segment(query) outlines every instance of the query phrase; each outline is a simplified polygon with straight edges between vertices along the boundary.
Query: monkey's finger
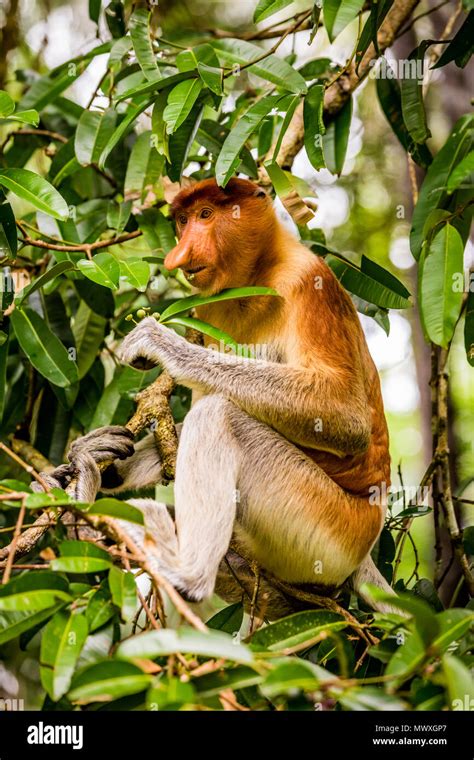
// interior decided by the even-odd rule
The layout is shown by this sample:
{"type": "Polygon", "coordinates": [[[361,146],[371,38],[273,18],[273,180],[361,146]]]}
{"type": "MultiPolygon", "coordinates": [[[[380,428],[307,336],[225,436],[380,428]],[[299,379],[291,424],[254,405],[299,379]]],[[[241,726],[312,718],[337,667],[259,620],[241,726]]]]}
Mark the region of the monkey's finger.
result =
{"type": "Polygon", "coordinates": [[[74,445],[77,441],[88,442],[100,438],[105,435],[115,436],[124,436],[133,440],[134,436],[132,432],[127,427],[118,425],[111,425],[109,426],[103,426],[92,431],[74,441],[72,445],[74,445]]]}
{"type": "Polygon", "coordinates": [[[125,459],[133,455],[135,448],[133,442],[128,437],[112,436],[105,435],[97,439],[89,441],[79,441],[72,445],[67,455],[70,462],[74,462],[76,458],[86,451],[96,462],[100,462],[112,459],[125,459]]]}

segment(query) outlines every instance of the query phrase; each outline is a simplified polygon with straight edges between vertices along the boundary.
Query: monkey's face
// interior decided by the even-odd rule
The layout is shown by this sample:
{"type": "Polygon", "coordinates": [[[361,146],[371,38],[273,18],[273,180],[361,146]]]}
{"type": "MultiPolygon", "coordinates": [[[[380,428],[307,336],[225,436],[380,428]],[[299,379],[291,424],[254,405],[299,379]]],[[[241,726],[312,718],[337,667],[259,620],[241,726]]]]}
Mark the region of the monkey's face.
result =
{"type": "Polygon", "coordinates": [[[272,213],[271,202],[264,192],[253,183],[246,180],[232,180],[226,189],[218,188],[214,180],[204,180],[192,188],[181,192],[174,201],[172,209],[179,241],[176,247],[167,254],[164,264],[168,270],[180,268],[193,286],[206,295],[214,294],[225,288],[247,285],[261,251],[263,241],[268,242],[269,220],[267,216],[272,213]]]}

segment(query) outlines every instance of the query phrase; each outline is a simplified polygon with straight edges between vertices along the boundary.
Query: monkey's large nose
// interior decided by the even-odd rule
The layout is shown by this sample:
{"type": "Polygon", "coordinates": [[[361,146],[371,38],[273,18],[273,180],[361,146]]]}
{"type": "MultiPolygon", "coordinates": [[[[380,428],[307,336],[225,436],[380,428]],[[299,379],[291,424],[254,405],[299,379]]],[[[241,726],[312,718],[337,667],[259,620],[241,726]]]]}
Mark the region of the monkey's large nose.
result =
{"type": "Polygon", "coordinates": [[[191,257],[191,253],[192,247],[181,242],[167,254],[164,261],[164,265],[169,271],[177,268],[185,268],[191,257]]]}

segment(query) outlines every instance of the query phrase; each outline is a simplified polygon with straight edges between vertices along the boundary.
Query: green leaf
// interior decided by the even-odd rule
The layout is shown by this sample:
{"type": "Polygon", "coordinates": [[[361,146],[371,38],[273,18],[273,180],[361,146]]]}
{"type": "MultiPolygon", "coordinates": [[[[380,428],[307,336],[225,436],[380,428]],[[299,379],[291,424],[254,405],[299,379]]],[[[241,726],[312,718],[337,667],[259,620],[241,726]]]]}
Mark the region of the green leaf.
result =
{"type": "Polygon", "coordinates": [[[112,255],[108,253],[98,253],[91,260],[87,259],[80,260],[77,265],[82,274],[89,279],[98,284],[111,289],[117,289],[119,283],[120,271],[120,267],[116,258],[112,255]]]}
{"type": "Polygon", "coordinates": [[[0,118],[6,118],[12,114],[15,110],[15,102],[7,92],[3,90],[0,90],[0,118]]]}
{"type": "Polygon", "coordinates": [[[277,162],[284,136],[292,120],[295,111],[300,101],[300,97],[298,94],[290,101],[277,138],[273,152],[272,159],[273,162],[277,162]]]}
{"type": "Polygon", "coordinates": [[[330,630],[337,631],[347,627],[347,621],[335,613],[322,610],[315,610],[293,614],[256,631],[252,636],[250,645],[253,650],[259,650],[279,651],[309,642],[322,632],[330,630]]]}
{"type": "Polygon", "coordinates": [[[226,607],[214,615],[206,623],[209,628],[222,631],[232,635],[240,630],[242,624],[244,611],[242,603],[238,602],[226,607]]]}
{"type": "Polygon", "coordinates": [[[410,135],[415,143],[424,143],[432,135],[427,125],[423,97],[423,64],[425,52],[431,41],[423,41],[408,57],[404,70],[404,75],[401,85],[401,101],[403,118],[408,131],[410,135]]]}
{"type": "Polygon", "coordinates": [[[104,579],[97,590],[91,595],[86,609],[85,616],[91,633],[105,625],[115,614],[115,610],[112,603],[107,579],[104,579]]]}
{"type": "Polygon", "coordinates": [[[474,10],[471,10],[464,22],[450,43],[441,56],[432,68],[439,68],[454,60],[456,64],[459,68],[464,68],[472,55],[474,48],[474,10]]]}
{"type": "Polygon", "coordinates": [[[360,270],[348,260],[343,260],[332,255],[329,255],[324,259],[341,283],[349,292],[353,293],[367,301],[375,304],[383,308],[388,308],[401,309],[410,307],[411,303],[404,297],[393,291],[360,270]]]}
{"type": "Polygon", "coordinates": [[[246,355],[247,347],[238,343],[229,335],[223,331],[199,319],[188,317],[179,316],[165,321],[168,326],[173,326],[177,325],[194,329],[212,338],[218,343],[231,348],[240,356],[242,351],[246,355]]]}
{"type": "Polygon", "coordinates": [[[331,42],[353,21],[361,10],[364,4],[364,0],[323,0],[323,8],[324,24],[331,42]]]}
{"type": "Polygon", "coordinates": [[[406,151],[410,153],[414,161],[424,168],[427,169],[433,159],[428,148],[425,143],[417,144],[412,138],[403,120],[400,87],[390,66],[384,59],[384,76],[378,76],[376,79],[376,85],[378,98],[383,111],[394,133],[406,151]]]}
{"type": "Polygon", "coordinates": [[[50,566],[52,570],[61,571],[71,573],[95,573],[110,568],[112,564],[109,554],[90,542],[78,541],[63,541],[59,546],[60,557],[51,561],[50,566]]]}
{"type": "Polygon", "coordinates": [[[352,118],[352,97],[346,103],[333,121],[329,124],[323,137],[323,150],[325,163],[330,172],[339,176],[341,175],[343,168],[348,144],[351,120],[352,118]]]}
{"type": "Polygon", "coordinates": [[[447,654],[442,657],[442,664],[447,687],[450,701],[450,708],[453,710],[459,710],[470,711],[474,702],[474,685],[472,675],[472,671],[464,664],[460,658],[447,654]]]}
{"type": "Polygon", "coordinates": [[[34,81],[20,101],[19,106],[20,110],[36,109],[38,111],[42,111],[45,106],[57,100],[58,96],[65,90],[72,85],[77,78],[83,73],[87,64],[85,55],[82,59],[75,59],[75,66],[71,69],[66,63],[64,69],[55,76],[53,72],[34,81]]]}
{"type": "Polygon", "coordinates": [[[405,299],[409,299],[412,295],[410,293],[400,280],[383,267],[381,266],[364,255],[362,255],[361,262],[361,271],[385,286],[405,299]]]}
{"type": "Polygon", "coordinates": [[[96,111],[84,110],[78,123],[74,141],[74,148],[77,161],[83,166],[97,163],[105,146],[111,137],[114,131],[117,116],[117,112],[113,109],[108,109],[102,112],[96,111]]]}
{"type": "Polygon", "coordinates": [[[36,574],[28,573],[16,577],[0,588],[0,610],[13,611],[26,611],[30,612],[41,610],[55,606],[59,600],[68,602],[73,600],[68,592],[68,584],[65,579],[51,572],[42,571],[36,574]]]}
{"type": "Polygon", "coordinates": [[[134,193],[138,193],[142,199],[145,193],[153,189],[162,172],[164,160],[152,147],[152,135],[150,131],[145,131],[138,136],[133,146],[127,166],[124,187],[124,194],[133,196],[134,193]]]}
{"type": "Polygon", "coordinates": [[[150,277],[150,265],[142,259],[132,257],[127,259],[120,259],[120,277],[125,278],[130,285],[141,292],[146,290],[150,277]]]}
{"type": "MultiPolygon", "coordinates": [[[[305,93],[307,88],[304,79],[293,67],[284,60],[275,55],[268,55],[267,57],[249,67],[249,72],[254,74],[274,84],[283,89],[293,93],[305,93]]],[[[245,65],[262,56],[262,48],[247,41],[234,39],[212,40],[212,45],[217,51],[218,56],[227,64],[234,64],[245,65]]]]}
{"type": "Polygon", "coordinates": [[[467,359],[470,365],[474,367],[474,290],[468,293],[466,309],[464,332],[464,340],[467,359]]]}
{"type": "MultiPolygon", "coordinates": [[[[203,119],[200,125],[197,135],[197,139],[213,157],[217,158],[221,150],[222,146],[230,131],[226,126],[214,121],[207,119],[203,119]]],[[[241,171],[249,175],[250,177],[257,178],[258,174],[257,166],[253,157],[248,148],[244,147],[240,152],[241,164],[237,167],[237,171],[241,171]]]]}
{"type": "Polygon", "coordinates": [[[102,515],[128,521],[140,525],[144,525],[144,521],[143,512],[135,506],[123,501],[109,497],[98,500],[85,510],[88,514],[102,515]]]}
{"type": "Polygon", "coordinates": [[[126,114],[122,119],[117,127],[108,138],[106,143],[101,152],[98,162],[99,166],[103,168],[111,152],[125,135],[132,125],[149,105],[152,101],[147,99],[139,103],[138,105],[130,106],[126,114]]]}
{"type": "Polygon", "coordinates": [[[294,697],[295,691],[316,691],[322,682],[328,679],[328,673],[322,668],[308,661],[288,658],[288,660],[283,661],[274,668],[267,676],[261,686],[260,689],[267,699],[272,699],[283,693],[294,697]]]}
{"type": "Polygon", "coordinates": [[[432,342],[446,348],[451,340],[461,310],[463,297],[462,288],[456,287],[455,279],[463,276],[463,254],[464,248],[462,240],[457,230],[451,224],[444,224],[424,250],[420,261],[419,282],[419,304],[423,326],[426,334],[432,342]]]}
{"type": "Polygon", "coordinates": [[[310,87],[304,101],[304,142],[307,155],[310,162],[315,169],[318,170],[326,166],[323,150],[323,136],[326,131],[323,119],[324,97],[325,89],[323,85],[317,84],[310,87]]]}
{"type": "Polygon", "coordinates": [[[132,201],[127,201],[120,203],[118,203],[112,200],[108,202],[107,211],[107,224],[109,228],[116,230],[116,232],[123,232],[124,229],[130,217],[132,206],[132,201]]]}
{"type": "Polygon", "coordinates": [[[22,111],[14,112],[16,113],[9,117],[9,121],[14,121],[27,124],[34,126],[38,126],[40,117],[37,111],[33,109],[22,111]]]}
{"type": "Polygon", "coordinates": [[[236,662],[247,663],[253,662],[253,656],[250,650],[244,645],[237,642],[229,635],[216,631],[202,632],[185,628],[177,630],[167,629],[150,631],[121,642],[117,650],[116,656],[120,659],[148,658],[152,659],[159,656],[164,656],[180,652],[211,657],[222,657],[236,662]]]}
{"type": "Polygon", "coordinates": [[[35,612],[26,611],[18,612],[8,612],[0,613],[0,645],[12,640],[17,639],[25,632],[38,627],[47,620],[59,609],[67,603],[61,600],[60,602],[35,612]]]}
{"type": "Polygon", "coordinates": [[[220,301],[261,295],[268,296],[278,296],[279,294],[274,289],[260,286],[250,286],[248,287],[226,289],[212,296],[190,296],[177,301],[162,312],[160,318],[160,322],[165,322],[175,315],[183,313],[198,306],[220,301]]]}
{"type": "Polygon", "coordinates": [[[246,142],[249,138],[258,128],[263,120],[267,115],[282,100],[282,96],[267,96],[260,100],[249,108],[226,138],[224,142],[215,166],[216,182],[224,188],[236,170],[240,163],[240,153],[246,142]]]}
{"type": "MultiPolygon", "coordinates": [[[[474,172],[474,151],[469,152],[453,170],[448,178],[447,187],[448,194],[451,194],[462,184],[464,180],[474,172]]],[[[472,188],[472,180],[467,185],[467,187],[472,188]]]]}
{"type": "Polygon", "coordinates": [[[338,701],[345,710],[356,711],[387,711],[391,712],[407,710],[409,706],[396,696],[385,693],[381,688],[363,686],[365,687],[352,687],[348,689],[339,697],[338,701]]]}
{"type": "Polygon", "coordinates": [[[169,92],[166,90],[160,93],[154,104],[152,114],[152,144],[159,154],[164,156],[170,162],[168,139],[166,128],[166,124],[164,120],[164,110],[166,106],[169,92]]]}
{"type": "Polygon", "coordinates": [[[77,354],[77,360],[79,379],[82,379],[87,373],[93,364],[104,339],[107,320],[102,316],[96,313],[89,308],[82,300],[74,317],[73,328],[73,334],[75,339],[77,354]]]}
{"type": "Polygon", "coordinates": [[[175,132],[184,122],[190,113],[204,85],[200,79],[190,79],[182,82],[175,86],[169,94],[167,104],[163,113],[163,118],[166,124],[168,134],[175,132]]]}
{"type": "Polygon", "coordinates": [[[19,343],[27,358],[40,374],[47,378],[52,384],[61,387],[69,387],[78,381],[78,372],[76,363],[72,361],[66,349],[59,339],[51,331],[44,320],[33,310],[29,308],[20,309],[16,307],[11,315],[11,323],[19,343]]]}
{"type": "Polygon", "coordinates": [[[161,211],[152,207],[151,209],[146,209],[139,215],[137,215],[136,219],[146,241],[152,253],[164,258],[169,251],[176,245],[176,240],[173,228],[169,220],[165,218],[161,211]]]}
{"type": "Polygon", "coordinates": [[[218,95],[222,95],[223,91],[223,72],[221,68],[212,67],[202,62],[198,62],[198,72],[204,85],[213,92],[218,95]]]}
{"type": "Polygon", "coordinates": [[[379,52],[378,48],[377,33],[385,17],[393,4],[393,0],[375,0],[371,5],[369,16],[363,28],[357,43],[356,62],[357,65],[356,70],[358,70],[358,66],[365,54],[371,42],[373,42],[377,53],[379,52]]]}
{"type": "Polygon", "coordinates": [[[91,665],[76,675],[73,679],[68,697],[71,701],[80,704],[88,704],[94,702],[107,702],[125,696],[138,693],[145,690],[152,683],[152,677],[146,674],[138,667],[130,663],[109,660],[91,665]]]}
{"type": "Polygon", "coordinates": [[[254,12],[254,16],[253,17],[254,23],[258,23],[262,21],[286,7],[292,4],[293,0],[260,0],[254,12]]]}
{"type": "Polygon", "coordinates": [[[129,27],[130,35],[137,60],[145,76],[149,80],[154,81],[161,78],[161,75],[153,48],[150,30],[150,21],[151,13],[143,8],[137,8],[132,14],[129,21],[129,27]]]}
{"type": "Polygon", "coordinates": [[[2,256],[16,256],[17,250],[17,231],[14,213],[11,206],[8,202],[0,203],[0,230],[3,231],[5,238],[5,245],[2,247],[0,239],[0,252],[2,256]]]}
{"type": "Polygon", "coordinates": [[[227,668],[192,680],[200,697],[205,698],[213,696],[218,694],[225,689],[243,689],[260,684],[263,680],[264,676],[247,666],[243,665],[232,668],[227,668]]]}
{"type": "Polygon", "coordinates": [[[135,98],[145,94],[154,93],[154,97],[164,90],[169,90],[170,89],[180,82],[190,78],[192,79],[196,78],[195,71],[183,71],[157,81],[147,82],[136,87],[127,90],[116,97],[116,102],[120,102],[126,99],[134,97],[135,98]]]}
{"type": "Polygon", "coordinates": [[[177,709],[185,705],[193,705],[196,701],[196,694],[194,684],[181,681],[179,678],[174,677],[170,678],[166,677],[162,677],[149,690],[147,694],[147,709],[154,711],[169,709],[177,709]]]}
{"type": "Polygon", "coordinates": [[[414,256],[418,261],[420,255],[424,236],[423,229],[427,218],[431,211],[442,206],[446,197],[446,189],[448,178],[454,168],[465,157],[472,147],[474,128],[474,115],[465,115],[458,120],[446,142],[435,157],[427,172],[419,192],[419,197],[413,213],[410,240],[411,249],[414,256]]]}
{"type": "Polygon", "coordinates": [[[34,292],[43,287],[49,282],[50,282],[60,275],[69,270],[74,269],[74,264],[69,261],[64,261],[54,265],[36,279],[27,287],[23,290],[21,294],[16,300],[16,305],[21,306],[26,299],[34,292]]]}
{"type": "Polygon", "coordinates": [[[0,185],[2,185],[19,197],[31,204],[37,209],[57,219],[65,219],[69,216],[69,211],[67,203],[59,193],[47,180],[35,173],[29,170],[21,168],[12,168],[8,169],[3,169],[0,173],[0,185]]]}
{"type": "Polygon", "coordinates": [[[41,682],[43,687],[53,701],[57,701],[68,691],[78,658],[88,634],[88,628],[86,618],[80,613],[62,610],[57,612],[48,623],[42,635],[40,658],[41,665],[40,670],[41,682]]]}
{"type": "Polygon", "coordinates": [[[137,604],[137,589],[134,575],[130,572],[124,571],[114,566],[109,569],[108,581],[109,586],[114,604],[120,609],[122,620],[126,622],[131,619],[136,610],[137,604]]]}

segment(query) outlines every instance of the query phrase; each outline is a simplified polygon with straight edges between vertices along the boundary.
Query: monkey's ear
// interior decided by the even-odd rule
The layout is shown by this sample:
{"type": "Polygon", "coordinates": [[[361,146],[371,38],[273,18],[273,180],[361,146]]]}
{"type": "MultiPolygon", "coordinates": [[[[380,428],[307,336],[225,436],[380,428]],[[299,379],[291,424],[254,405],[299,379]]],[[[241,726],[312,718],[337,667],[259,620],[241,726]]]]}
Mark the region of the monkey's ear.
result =
{"type": "Polygon", "coordinates": [[[258,198],[264,198],[268,197],[266,191],[261,188],[257,188],[254,192],[254,196],[258,198]]]}

